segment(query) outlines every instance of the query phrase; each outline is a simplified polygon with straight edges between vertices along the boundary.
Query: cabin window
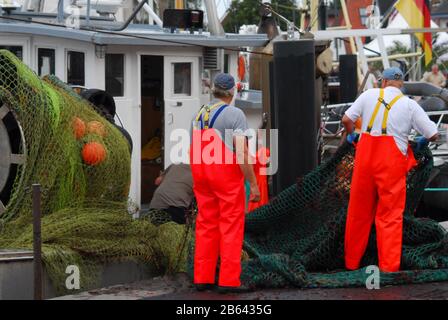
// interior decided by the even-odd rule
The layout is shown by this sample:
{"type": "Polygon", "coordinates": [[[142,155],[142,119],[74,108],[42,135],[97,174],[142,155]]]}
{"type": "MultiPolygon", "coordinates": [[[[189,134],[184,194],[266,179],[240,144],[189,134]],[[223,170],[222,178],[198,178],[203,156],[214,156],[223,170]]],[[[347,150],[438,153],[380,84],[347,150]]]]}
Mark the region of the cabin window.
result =
{"type": "Polygon", "coordinates": [[[41,76],[50,75],[48,74],[54,75],[55,73],[55,50],[53,49],[39,48],[38,51],[38,75],[41,76]]]}
{"type": "Polygon", "coordinates": [[[224,73],[229,73],[229,54],[225,54],[224,57],[224,73]]]}
{"type": "Polygon", "coordinates": [[[85,84],[85,55],[83,52],[69,51],[67,53],[67,83],[71,85],[75,85],[84,86],[85,84]]]}
{"type": "Polygon", "coordinates": [[[23,47],[21,46],[8,46],[0,45],[0,49],[3,49],[8,50],[15,55],[21,60],[23,60],[23,47]]]}
{"type": "Polygon", "coordinates": [[[191,63],[174,63],[174,94],[186,95],[190,96],[191,94],[191,67],[192,69],[191,63]]]}
{"type": "Polygon", "coordinates": [[[105,87],[106,91],[113,96],[120,96],[118,97],[124,96],[124,54],[106,54],[105,61],[105,87]]]}

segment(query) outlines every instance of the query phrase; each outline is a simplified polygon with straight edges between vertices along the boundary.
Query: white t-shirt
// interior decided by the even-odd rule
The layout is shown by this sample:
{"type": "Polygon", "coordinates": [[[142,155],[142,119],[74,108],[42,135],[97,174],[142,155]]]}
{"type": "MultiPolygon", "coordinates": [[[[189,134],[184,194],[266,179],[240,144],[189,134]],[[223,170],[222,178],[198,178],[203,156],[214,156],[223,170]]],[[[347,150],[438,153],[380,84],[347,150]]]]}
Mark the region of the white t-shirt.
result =
{"type": "MultiPolygon", "coordinates": [[[[393,136],[398,147],[404,155],[407,153],[408,141],[408,136],[413,128],[419,133],[428,139],[435,135],[438,132],[436,124],[432,122],[422,108],[413,100],[405,96],[395,103],[389,112],[387,124],[386,128],[387,134],[393,136]]],[[[380,94],[380,89],[374,88],[366,91],[360,95],[349,109],[344,114],[354,122],[360,117],[362,118],[362,132],[365,132],[372,115],[380,94]]],[[[376,117],[370,134],[376,136],[381,135],[381,127],[385,108],[382,103],[380,109],[376,117]]],[[[389,103],[398,95],[402,93],[398,88],[389,86],[384,89],[384,100],[389,103]]]]}

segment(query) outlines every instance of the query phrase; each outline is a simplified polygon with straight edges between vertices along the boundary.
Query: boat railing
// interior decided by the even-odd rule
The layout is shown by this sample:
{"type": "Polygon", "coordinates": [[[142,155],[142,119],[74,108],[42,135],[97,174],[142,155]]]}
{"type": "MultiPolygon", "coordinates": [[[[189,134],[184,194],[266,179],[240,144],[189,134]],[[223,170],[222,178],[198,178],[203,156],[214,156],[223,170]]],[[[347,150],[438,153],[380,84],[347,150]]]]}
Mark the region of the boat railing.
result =
{"type": "MultiPolygon", "coordinates": [[[[343,114],[343,112],[340,114],[334,111],[336,108],[340,108],[345,111],[345,107],[350,107],[353,103],[342,103],[338,104],[326,105],[321,106],[321,124],[320,137],[323,151],[337,149],[340,143],[333,143],[341,140],[344,128],[341,122],[343,114]]],[[[436,142],[431,142],[429,146],[434,156],[443,157],[448,157],[448,136],[447,134],[448,124],[442,121],[448,119],[448,110],[443,110],[441,111],[427,111],[426,114],[436,120],[434,121],[437,125],[439,133],[439,138],[436,142]]],[[[413,130],[408,138],[412,141],[418,134],[413,130]]]]}

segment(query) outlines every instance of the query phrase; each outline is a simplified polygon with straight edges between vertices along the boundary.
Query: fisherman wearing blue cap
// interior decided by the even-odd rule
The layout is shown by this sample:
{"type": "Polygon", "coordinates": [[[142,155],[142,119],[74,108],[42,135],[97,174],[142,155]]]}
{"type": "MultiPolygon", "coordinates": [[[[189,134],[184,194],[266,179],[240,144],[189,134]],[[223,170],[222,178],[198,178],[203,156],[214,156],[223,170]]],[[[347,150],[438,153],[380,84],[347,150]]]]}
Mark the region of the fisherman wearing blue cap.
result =
{"type": "Polygon", "coordinates": [[[344,127],[348,134],[347,140],[355,145],[356,150],[347,217],[345,235],[345,264],[347,269],[352,270],[358,269],[368,243],[369,235],[373,223],[375,222],[379,263],[379,267],[382,272],[396,272],[400,268],[402,249],[402,224],[406,198],[406,174],[416,163],[412,150],[408,145],[408,136],[413,128],[422,135],[417,140],[417,150],[437,138],[438,132],[436,124],[432,122],[422,108],[413,100],[403,95],[401,91],[404,75],[398,67],[385,69],[382,75],[382,89],[369,89],[362,94],[346,112],[342,120],[344,127]],[[360,137],[354,131],[354,123],[362,117],[362,133],[360,137]]]}
{"type": "Polygon", "coordinates": [[[193,178],[193,188],[198,206],[198,215],[196,220],[194,270],[194,282],[198,290],[205,290],[214,288],[217,262],[219,256],[220,260],[218,291],[223,293],[230,292],[239,292],[248,290],[240,283],[242,246],[244,237],[245,201],[245,180],[250,181],[251,201],[259,202],[260,194],[252,165],[248,161],[248,151],[246,137],[248,127],[246,118],[242,110],[232,106],[235,90],[235,81],[231,75],[223,73],[216,76],[212,90],[215,99],[208,105],[202,107],[193,121],[193,136],[190,151],[190,162],[193,178]]]}

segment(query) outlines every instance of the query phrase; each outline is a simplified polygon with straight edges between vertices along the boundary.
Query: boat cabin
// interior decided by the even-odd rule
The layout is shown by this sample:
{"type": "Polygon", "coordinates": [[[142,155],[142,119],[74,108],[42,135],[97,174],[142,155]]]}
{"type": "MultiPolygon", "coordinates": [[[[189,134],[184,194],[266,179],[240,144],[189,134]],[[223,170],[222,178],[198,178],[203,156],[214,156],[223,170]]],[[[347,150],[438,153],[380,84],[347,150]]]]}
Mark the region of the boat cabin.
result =
{"type": "MultiPolygon", "coordinates": [[[[207,81],[218,71],[229,72],[237,78],[238,61],[240,48],[257,47],[265,46],[267,40],[266,35],[247,35],[227,34],[223,36],[215,36],[203,31],[171,30],[150,24],[129,24],[123,31],[110,31],[121,26],[123,22],[113,21],[101,21],[105,16],[93,17],[86,23],[86,16],[82,17],[81,28],[68,28],[45,16],[41,17],[27,16],[18,21],[27,12],[4,12],[0,13],[0,49],[7,49],[14,53],[40,76],[52,74],[71,85],[105,90],[114,97],[117,112],[116,119],[130,134],[133,140],[132,165],[132,179],[130,193],[130,199],[141,209],[150,202],[155,187],[154,181],[161,171],[170,164],[169,154],[171,149],[169,138],[172,131],[179,128],[189,129],[193,115],[204,104],[211,100],[207,81]]],[[[261,119],[261,100],[255,108],[252,104],[243,103],[243,108],[251,117],[253,125],[257,126],[261,119]]]]}

